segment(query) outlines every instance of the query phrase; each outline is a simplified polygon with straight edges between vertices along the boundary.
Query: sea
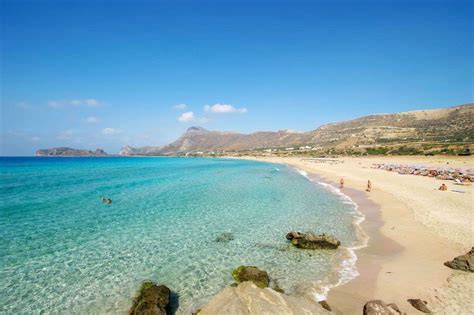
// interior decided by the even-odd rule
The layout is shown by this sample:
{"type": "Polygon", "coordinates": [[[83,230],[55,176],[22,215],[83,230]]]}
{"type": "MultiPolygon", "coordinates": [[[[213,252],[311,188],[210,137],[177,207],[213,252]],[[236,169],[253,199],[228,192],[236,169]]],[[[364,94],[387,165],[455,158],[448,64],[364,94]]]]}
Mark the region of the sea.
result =
{"type": "Polygon", "coordinates": [[[54,157],[0,157],[0,314],[126,314],[137,289],[143,281],[151,280],[169,287],[172,291],[172,306],[176,314],[190,314],[221,290],[233,284],[232,270],[241,265],[251,265],[267,271],[273,282],[290,295],[304,295],[322,301],[330,289],[357,276],[355,249],[364,245],[365,240],[358,224],[364,219],[354,202],[333,186],[310,179],[306,173],[285,165],[243,160],[207,158],[143,157],[70,158],[54,157]],[[303,250],[293,247],[285,238],[287,232],[296,231],[334,234],[342,243],[338,250],[303,250]],[[216,241],[225,232],[234,239],[223,242],[216,241]],[[101,201],[102,197],[112,199],[110,205],[101,201]]]}

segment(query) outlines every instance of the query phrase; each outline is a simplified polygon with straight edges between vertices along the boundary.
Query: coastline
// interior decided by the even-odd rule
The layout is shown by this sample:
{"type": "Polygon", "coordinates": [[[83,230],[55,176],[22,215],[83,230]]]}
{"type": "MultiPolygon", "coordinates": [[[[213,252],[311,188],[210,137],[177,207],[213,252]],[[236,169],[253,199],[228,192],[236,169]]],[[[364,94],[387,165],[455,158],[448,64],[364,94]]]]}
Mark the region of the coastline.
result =
{"type": "Polygon", "coordinates": [[[464,253],[469,249],[474,239],[472,229],[468,229],[474,215],[469,203],[473,194],[472,186],[464,188],[466,193],[461,194],[438,192],[436,188],[443,181],[452,187],[452,182],[417,176],[396,174],[367,167],[372,163],[391,162],[436,163],[444,163],[473,165],[473,159],[408,157],[404,158],[395,157],[343,158],[344,163],[335,165],[324,165],[311,163],[300,158],[254,157],[241,157],[247,159],[284,164],[306,172],[312,181],[321,181],[336,188],[339,178],[345,177],[345,187],[342,191],[358,205],[358,209],[366,217],[359,225],[369,237],[367,246],[356,250],[357,259],[356,264],[359,275],[347,283],[331,288],[327,300],[335,312],[345,314],[360,313],[367,300],[380,299],[388,303],[396,303],[403,312],[413,313],[414,309],[405,301],[410,298],[417,298],[428,301],[428,306],[434,313],[461,313],[473,308],[472,296],[474,275],[464,272],[451,270],[443,265],[444,262],[464,253]],[[465,225],[460,225],[455,219],[454,207],[466,207],[465,225]],[[433,217],[425,218],[424,214],[435,208],[446,210],[441,218],[448,222],[437,222],[437,213],[427,213],[433,217]],[[370,194],[364,191],[367,178],[373,180],[374,188],[370,194]],[[393,185],[403,185],[408,182],[406,189],[394,190],[393,185]],[[422,205],[427,197],[433,199],[433,203],[422,205]],[[420,194],[409,192],[410,188],[419,189],[420,194]],[[448,234],[458,228],[458,234],[448,234]],[[420,209],[413,208],[421,205],[420,209]]]}

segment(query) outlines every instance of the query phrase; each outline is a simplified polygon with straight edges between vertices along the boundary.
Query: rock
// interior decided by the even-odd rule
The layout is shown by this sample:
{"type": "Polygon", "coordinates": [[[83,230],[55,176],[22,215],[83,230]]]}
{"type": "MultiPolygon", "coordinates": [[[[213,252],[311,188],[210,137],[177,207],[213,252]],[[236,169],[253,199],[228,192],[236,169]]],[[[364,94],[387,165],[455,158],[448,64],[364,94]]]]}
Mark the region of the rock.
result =
{"type": "Polygon", "coordinates": [[[273,282],[272,289],[280,293],[285,293],[283,289],[281,288],[277,279],[273,279],[272,282],[273,282]]]}
{"type": "Polygon", "coordinates": [[[394,311],[399,314],[403,314],[402,313],[398,307],[395,303],[391,303],[386,306],[390,308],[394,311]]]}
{"type": "Polygon", "coordinates": [[[233,278],[239,283],[247,281],[251,281],[260,288],[264,288],[268,287],[269,283],[269,277],[266,271],[263,271],[253,266],[240,266],[235,269],[232,273],[233,278]]]}
{"type": "Polygon", "coordinates": [[[389,304],[390,306],[386,305],[382,300],[371,300],[366,303],[363,308],[363,315],[393,315],[398,313],[399,311],[395,304],[389,304]],[[396,309],[392,307],[395,305],[396,309]]]}
{"type": "Polygon", "coordinates": [[[142,284],[137,295],[133,300],[133,304],[129,311],[129,315],[167,315],[166,309],[170,301],[170,289],[164,285],[157,285],[151,281],[147,281],[142,284]]]}
{"type": "Polygon", "coordinates": [[[225,233],[222,233],[218,236],[216,237],[215,241],[218,242],[228,242],[234,239],[234,237],[232,233],[228,232],[223,232],[225,233]]]}
{"type": "Polygon", "coordinates": [[[317,302],[309,298],[284,295],[269,288],[260,289],[253,282],[244,282],[233,288],[225,288],[216,295],[205,305],[200,310],[199,315],[256,315],[267,314],[290,315],[316,315],[331,314],[327,310],[323,309],[317,302]]]}
{"type": "Polygon", "coordinates": [[[409,302],[413,307],[422,312],[427,313],[431,313],[431,312],[426,305],[427,305],[427,302],[419,299],[408,299],[407,302],[409,302]]]}
{"type": "Polygon", "coordinates": [[[472,248],[469,252],[464,255],[463,255],[456,257],[451,261],[446,262],[443,264],[450,268],[455,269],[461,270],[463,271],[474,272],[474,247],[472,247],[472,248]]]}
{"type": "Polygon", "coordinates": [[[316,235],[312,233],[306,233],[296,232],[292,231],[287,234],[286,238],[291,241],[292,244],[298,248],[307,249],[336,249],[340,246],[340,241],[333,236],[324,234],[320,235],[316,235]]]}
{"type": "Polygon", "coordinates": [[[328,303],[326,302],[328,301],[323,300],[325,301],[319,301],[318,303],[325,309],[331,312],[332,310],[328,303]]]}

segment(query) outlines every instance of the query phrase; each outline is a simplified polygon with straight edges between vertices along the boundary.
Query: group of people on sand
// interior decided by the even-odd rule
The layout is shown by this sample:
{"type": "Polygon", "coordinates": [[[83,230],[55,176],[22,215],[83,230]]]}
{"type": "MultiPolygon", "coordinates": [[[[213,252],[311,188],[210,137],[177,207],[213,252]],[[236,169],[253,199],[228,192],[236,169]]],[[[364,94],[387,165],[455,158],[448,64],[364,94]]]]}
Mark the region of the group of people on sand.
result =
{"type": "Polygon", "coordinates": [[[101,197],[101,202],[103,203],[110,204],[112,203],[112,199],[108,197],[107,198],[103,197],[101,197]]]}
{"type": "MultiPolygon", "coordinates": [[[[367,185],[366,191],[369,192],[371,192],[372,188],[372,184],[370,180],[368,180],[367,185]]],[[[443,191],[447,191],[448,189],[447,185],[443,183],[439,188],[438,190],[443,191]]],[[[341,189],[344,188],[344,180],[342,177],[340,180],[340,184],[339,188],[341,189]]]]}
{"type": "MultiPolygon", "coordinates": [[[[367,187],[366,191],[369,192],[371,192],[372,186],[372,184],[370,180],[368,180],[367,187]]],[[[340,180],[340,187],[341,189],[344,188],[344,180],[342,177],[340,180]]]]}

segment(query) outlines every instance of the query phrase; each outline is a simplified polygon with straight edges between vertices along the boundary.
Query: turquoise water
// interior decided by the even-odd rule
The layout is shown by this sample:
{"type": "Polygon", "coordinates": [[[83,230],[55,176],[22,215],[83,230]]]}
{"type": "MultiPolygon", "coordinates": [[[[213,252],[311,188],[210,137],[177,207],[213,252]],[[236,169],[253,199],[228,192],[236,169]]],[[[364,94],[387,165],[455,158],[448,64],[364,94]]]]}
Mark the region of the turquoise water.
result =
{"type": "Polygon", "coordinates": [[[344,198],[310,181],[295,170],[285,166],[250,161],[195,158],[0,158],[0,312],[5,314],[36,313],[126,313],[139,282],[149,279],[166,284],[177,294],[178,314],[186,313],[196,308],[221,289],[233,283],[230,272],[241,264],[254,265],[266,270],[288,294],[310,294],[320,299],[328,287],[352,275],[353,253],[346,248],[358,245],[357,228],[354,224],[354,206],[344,198]],[[293,248],[286,242],[285,235],[290,230],[296,230],[332,233],[340,239],[344,247],[336,251],[303,251],[293,248]],[[233,232],[234,240],[220,244],[214,240],[222,232],[233,232]],[[108,206],[100,202],[101,196],[110,196],[114,202],[108,206]]]}

